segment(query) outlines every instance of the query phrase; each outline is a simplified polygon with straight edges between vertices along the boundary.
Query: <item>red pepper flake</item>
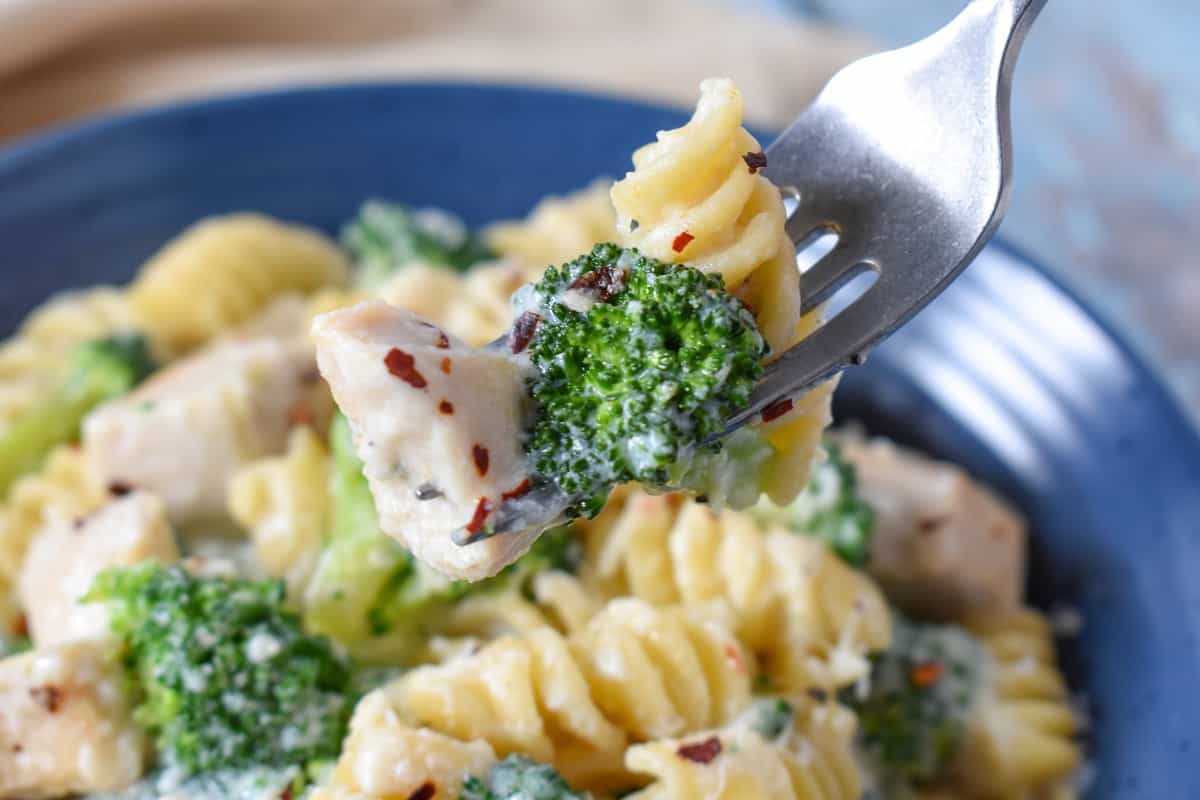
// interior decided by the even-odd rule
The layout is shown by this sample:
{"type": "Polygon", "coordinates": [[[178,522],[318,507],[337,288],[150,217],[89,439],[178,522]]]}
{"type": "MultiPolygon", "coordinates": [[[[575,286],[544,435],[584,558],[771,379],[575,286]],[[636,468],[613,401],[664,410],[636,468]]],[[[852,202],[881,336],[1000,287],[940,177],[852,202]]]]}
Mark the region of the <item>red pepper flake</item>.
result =
{"type": "Polygon", "coordinates": [[[681,253],[695,237],[691,234],[685,231],[676,236],[672,244],[672,249],[677,253],[681,253]]]}
{"type": "Polygon", "coordinates": [[[680,746],[677,750],[677,756],[697,763],[706,764],[711,763],[722,751],[722,746],[718,737],[713,736],[703,741],[692,744],[680,746]]]}
{"type": "Polygon", "coordinates": [[[44,685],[46,686],[31,688],[29,691],[30,696],[51,714],[56,713],[62,705],[64,692],[58,687],[51,685],[44,685]]]}
{"type": "Polygon", "coordinates": [[[741,653],[739,649],[731,643],[726,643],[723,649],[723,652],[726,658],[730,663],[734,670],[740,674],[746,674],[746,667],[741,653]]]}
{"type": "Polygon", "coordinates": [[[440,363],[440,368],[443,373],[447,374],[451,374],[451,367],[452,363],[450,357],[444,357],[440,363]]]}
{"type": "Polygon", "coordinates": [[[512,489],[506,492],[502,493],[501,498],[506,501],[520,497],[529,492],[532,486],[531,481],[526,477],[522,482],[512,489]]]}
{"type": "Polygon", "coordinates": [[[767,158],[764,152],[760,151],[758,152],[749,152],[743,155],[743,159],[747,165],[751,174],[756,174],[761,169],[767,167],[767,158]]]}
{"type": "Polygon", "coordinates": [[[438,339],[435,346],[440,349],[450,349],[450,342],[447,336],[444,332],[440,331],[438,333],[438,339]]]}
{"type": "Polygon", "coordinates": [[[534,336],[541,319],[540,315],[526,310],[514,323],[511,335],[510,345],[513,353],[520,353],[526,348],[534,336]]]}
{"type": "Polygon", "coordinates": [[[764,423],[770,422],[786,414],[792,410],[794,405],[793,400],[789,398],[783,398],[768,405],[761,413],[761,418],[764,423]]]}
{"type": "Polygon", "coordinates": [[[24,749],[22,744],[18,743],[14,743],[10,748],[12,753],[16,754],[20,754],[24,749]]]}
{"type": "Polygon", "coordinates": [[[278,800],[293,800],[293,789],[291,784],[288,784],[282,791],[279,796],[278,800]]]}
{"type": "Polygon", "coordinates": [[[132,492],[134,487],[128,483],[119,480],[110,482],[107,487],[108,493],[115,497],[122,497],[132,492]]]}
{"type": "Polygon", "coordinates": [[[397,348],[392,348],[386,355],[384,361],[390,373],[394,376],[408,383],[415,388],[420,389],[426,387],[427,383],[424,377],[415,367],[414,358],[409,354],[397,348]]]}
{"type": "Polygon", "coordinates": [[[472,450],[472,454],[474,463],[478,472],[481,477],[486,476],[489,468],[490,458],[489,449],[478,444],[474,444],[472,450]]]}
{"type": "Polygon", "coordinates": [[[465,526],[468,533],[473,534],[477,533],[482,529],[486,519],[493,509],[493,504],[487,497],[481,497],[478,502],[471,521],[465,526]]]}
{"type": "Polygon", "coordinates": [[[626,271],[614,265],[606,265],[581,275],[567,288],[581,291],[593,296],[600,302],[607,302],[614,296],[624,290],[628,280],[626,271]]]}
{"type": "Polygon", "coordinates": [[[19,638],[28,639],[30,633],[27,615],[21,612],[17,617],[13,625],[13,633],[19,638]]]}
{"type": "Polygon", "coordinates": [[[911,669],[909,677],[912,684],[918,688],[927,688],[938,682],[943,676],[945,672],[945,665],[941,662],[933,661],[917,664],[911,669]]]}
{"type": "Polygon", "coordinates": [[[447,415],[453,415],[455,410],[453,403],[448,400],[444,399],[440,401],[438,408],[441,413],[447,415]]]}
{"type": "Polygon", "coordinates": [[[427,781],[409,795],[408,800],[430,800],[436,795],[436,785],[431,781],[427,781]]]}
{"type": "Polygon", "coordinates": [[[315,414],[311,406],[306,399],[301,399],[294,403],[289,410],[287,419],[289,428],[300,427],[314,427],[316,421],[315,414]]]}

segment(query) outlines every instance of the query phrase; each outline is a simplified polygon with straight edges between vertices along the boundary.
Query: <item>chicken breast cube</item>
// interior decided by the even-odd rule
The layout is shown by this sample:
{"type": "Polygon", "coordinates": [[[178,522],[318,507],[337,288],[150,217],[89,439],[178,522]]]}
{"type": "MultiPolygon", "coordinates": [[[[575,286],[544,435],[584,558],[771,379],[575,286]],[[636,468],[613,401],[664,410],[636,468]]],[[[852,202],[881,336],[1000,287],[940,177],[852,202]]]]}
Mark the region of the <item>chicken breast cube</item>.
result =
{"type": "Polygon", "coordinates": [[[19,582],[20,595],[33,641],[40,649],[76,640],[106,637],[109,632],[109,615],[103,604],[82,604],[79,600],[90,588],[95,576],[108,567],[133,565],[148,560],[170,563],[179,559],[179,551],[167,521],[164,504],[154,494],[135,492],[110,503],[89,517],[76,521],[63,519],[49,523],[32,543],[24,562],[19,582]]]}
{"type": "Polygon", "coordinates": [[[224,342],[179,362],[157,374],[131,394],[99,408],[84,421],[83,438],[90,457],[106,481],[150,490],[164,499],[171,521],[182,523],[224,517],[227,484],[238,466],[262,456],[280,452],[286,441],[290,413],[318,377],[310,348],[303,340],[259,339],[224,342]]]}
{"type": "Polygon", "coordinates": [[[142,774],[148,743],[132,719],[129,699],[125,694],[121,667],[112,659],[110,642],[74,642],[0,659],[0,798],[47,798],[123,789],[142,774]]]}
{"type": "Polygon", "coordinates": [[[405,543],[418,558],[449,577],[476,580],[492,575],[524,553],[540,531],[515,532],[459,547],[450,540],[454,530],[482,525],[495,505],[529,487],[529,466],[521,445],[528,403],[521,368],[507,353],[470,347],[409,312],[375,300],[316,318],[313,331],[321,373],[331,386],[337,404],[347,416],[385,533],[405,543]]]}
{"type": "Polygon", "coordinates": [[[876,528],[871,545],[868,569],[896,604],[913,615],[938,619],[954,618],[968,612],[1019,609],[1024,588],[1026,536],[1024,521],[994,494],[975,482],[958,466],[933,460],[884,440],[847,439],[842,452],[857,468],[861,495],[876,512],[876,528]]]}

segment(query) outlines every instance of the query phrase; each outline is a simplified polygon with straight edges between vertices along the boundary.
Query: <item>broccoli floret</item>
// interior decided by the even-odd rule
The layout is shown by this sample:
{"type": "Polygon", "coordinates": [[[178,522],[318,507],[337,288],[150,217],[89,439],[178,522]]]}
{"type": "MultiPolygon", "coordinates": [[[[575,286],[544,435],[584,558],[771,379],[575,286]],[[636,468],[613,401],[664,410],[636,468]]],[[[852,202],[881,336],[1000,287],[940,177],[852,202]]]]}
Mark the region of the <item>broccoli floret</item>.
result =
{"type": "Polygon", "coordinates": [[[253,767],[240,770],[225,770],[182,778],[175,770],[165,769],[155,770],[134,784],[119,791],[87,794],[87,800],[161,800],[166,797],[175,800],[277,800],[292,797],[301,797],[303,790],[310,782],[310,776],[301,768],[293,766],[276,768],[253,767]]]}
{"type": "Polygon", "coordinates": [[[553,767],[539,763],[520,755],[510,755],[490,769],[486,781],[473,776],[465,780],[459,800],[585,800],[586,795],[572,789],[553,767]]]}
{"type": "Polygon", "coordinates": [[[938,778],[955,755],[962,740],[967,719],[980,689],[981,672],[986,656],[982,644],[958,626],[917,623],[894,614],[893,640],[887,652],[874,656],[869,691],[864,697],[854,686],[843,691],[842,700],[858,712],[860,745],[864,753],[877,764],[879,773],[899,785],[925,782],[938,778]]]}
{"type": "Polygon", "coordinates": [[[751,728],[768,740],[775,740],[790,727],[794,718],[795,710],[792,704],[781,698],[765,698],[755,702],[750,711],[751,717],[751,728]]]}
{"type": "Polygon", "coordinates": [[[36,470],[54,446],[78,439],[81,422],[91,410],[106,401],[128,392],[155,369],[146,338],[138,334],[122,334],[85,343],[76,348],[66,375],[60,386],[39,404],[17,416],[0,436],[0,498],[5,495],[13,482],[22,475],[36,470]]]}
{"type": "Polygon", "coordinates": [[[867,563],[875,522],[874,513],[858,493],[857,476],[854,465],[844,459],[837,445],[826,443],[827,460],[814,464],[808,485],[789,506],[779,507],[765,501],[754,509],[754,513],[765,522],[783,525],[799,533],[814,536],[824,541],[851,566],[862,567],[867,563]]]}
{"type": "Polygon", "coordinates": [[[370,661],[406,661],[417,654],[422,643],[437,630],[452,605],[470,594],[493,591],[512,586],[523,587],[530,576],[546,569],[575,570],[582,555],[579,543],[572,532],[564,528],[549,532],[538,539],[527,554],[493,578],[475,583],[448,580],[413,557],[402,545],[381,531],[371,492],[352,444],[348,422],[342,415],[336,415],[330,428],[333,509],[331,528],[306,595],[305,626],[342,642],[356,657],[370,661]]]}
{"type": "Polygon", "coordinates": [[[251,581],[237,578],[193,576],[181,567],[150,564],[107,570],[98,576],[85,600],[106,602],[111,611],[113,631],[123,642],[131,677],[144,695],[134,717],[153,734],[164,763],[186,775],[264,767],[301,766],[337,756],[353,702],[347,692],[351,674],[347,663],[325,638],[304,633],[296,616],[284,608],[284,584],[279,581],[251,581]]]}
{"type": "MultiPolygon", "coordinates": [[[[762,373],[761,359],[768,349],[748,308],[725,290],[722,278],[687,266],[666,264],[612,244],[600,244],[592,252],[558,268],[550,267],[541,280],[518,293],[513,303],[538,316],[528,352],[535,370],[528,384],[538,410],[525,446],[540,477],[554,482],[569,496],[583,498],[570,512],[595,514],[613,485],[636,480],[653,488],[670,488],[702,449],[718,450],[721,445],[700,445],[706,438],[721,431],[726,417],[747,403],[751,390],[762,373]]],[[[519,316],[513,334],[519,333],[523,324],[519,316]]]]}
{"type": "Polygon", "coordinates": [[[468,229],[458,217],[438,209],[413,210],[400,205],[371,200],[362,206],[358,215],[342,229],[342,243],[353,254],[356,264],[356,282],[367,288],[376,287],[401,265],[418,260],[440,265],[461,271],[494,256],[481,239],[468,229]]]}

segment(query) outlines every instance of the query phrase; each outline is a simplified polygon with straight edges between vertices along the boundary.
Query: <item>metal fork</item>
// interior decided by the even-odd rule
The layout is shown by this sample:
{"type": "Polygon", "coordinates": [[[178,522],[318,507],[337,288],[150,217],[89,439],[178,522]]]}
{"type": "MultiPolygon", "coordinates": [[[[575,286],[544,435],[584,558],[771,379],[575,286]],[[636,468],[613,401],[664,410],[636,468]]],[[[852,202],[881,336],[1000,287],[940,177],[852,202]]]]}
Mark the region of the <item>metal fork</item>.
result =
{"type": "MultiPolygon", "coordinates": [[[[767,176],[790,198],[789,237],[800,251],[823,232],[837,235],[835,247],[801,275],[803,310],[807,312],[830,300],[848,282],[869,271],[876,281],[852,303],[768,366],[747,407],[728,420],[727,435],[775,404],[865,360],[869,351],[940,293],[982,249],[1004,216],[1011,183],[1011,138],[1009,107],[1012,74],[1022,42],[1046,0],[973,0],[952,22],[923,41],[856,61],[835,75],[816,99],[767,150],[767,176]]],[[[485,530],[455,533],[454,541],[462,545],[534,523],[554,524],[570,501],[556,486],[542,483],[516,503],[501,504],[485,530]]]]}

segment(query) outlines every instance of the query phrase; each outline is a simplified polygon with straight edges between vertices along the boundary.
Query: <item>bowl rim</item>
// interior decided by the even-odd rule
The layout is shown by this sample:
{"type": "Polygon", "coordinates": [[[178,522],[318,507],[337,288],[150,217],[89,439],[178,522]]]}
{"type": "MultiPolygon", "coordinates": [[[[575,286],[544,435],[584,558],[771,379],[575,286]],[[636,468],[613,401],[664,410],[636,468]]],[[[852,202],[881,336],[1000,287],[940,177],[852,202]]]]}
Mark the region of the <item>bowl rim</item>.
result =
{"type": "MultiPolygon", "coordinates": [[[[381,79],[236,91],[195,98],[186,98],[142,107],[101,112],[39,130],[0,144],[0,189],[4,188],[7,174],[20,173],[22,164],[54,157],[57,152],[123,127],[166,120],[186,114],[216,114],[264,102],[313,98],[329,95],[364,94],[407,88],[522,92],[616,102],[658,110],[666,109],[687,110],[680,106],[594,89],[578,89],[522,82],[442,79],[434,80],[395,80],[381,79]]],[[[1164,367],[1143,351],[1100,306],[1088,298],[1088,291],[1070,276],[999,235],[989,243],[1032,267],[1092,319],[1143,381],[1155,388],[1160,406],[1168,412],[1179,429],[1187,432],[1187,441],[1179,441],[1179,453],[1187,452],[1200,466],[1200,422],[1189,411],[1164,373],[1164,367]]]]}

